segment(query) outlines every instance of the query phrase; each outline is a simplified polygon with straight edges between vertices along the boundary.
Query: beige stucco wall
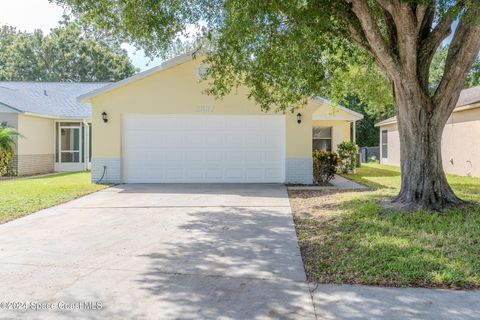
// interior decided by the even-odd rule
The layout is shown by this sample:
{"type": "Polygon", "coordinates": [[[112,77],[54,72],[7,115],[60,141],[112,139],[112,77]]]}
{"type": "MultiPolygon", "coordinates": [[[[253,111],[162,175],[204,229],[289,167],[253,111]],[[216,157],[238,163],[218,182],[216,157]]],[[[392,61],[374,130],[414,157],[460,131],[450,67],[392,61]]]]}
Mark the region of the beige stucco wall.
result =
{"type": "Polygon", "coordinates": [[[0,122],[7,122],[8,125],[16,128],[21,135],[21,137],[16,138],[15,153],[15,157],[12,166],[18,175],[27,175],[51,172],[54,170],[54,120],[46,118],[31,116],[15,113],[7,112],[0,110],[0,122]]]}
{"type": "MultiPolygon", "coordinates": [[[[454,112],[445,126],[442,138],[442,160],[445,171],[453,174],[464,175],[480,176],[480,108],[454,112]]],[[[400,165],[400,151],[398,130],[396,123],[384,126],[380,126],[380,130],[388,129],[388,161],[383,162],[396,165],[400,165]]]]}
{"type": "Polygon", "coordinates": [[[465,175],[480,176],[480,108],[458,112],[454,112],[448,121],[444,129],[442,140],[442,157],[444,169],[449,172],[460,175],[465,175]]]}
{"type": "Polygon", "coordinates": [[[380,126],[380,158],[382,163],[387,164],[396,165],[400,165],[400,146],[399,133],[398,129],[397,124],[388,124],[390,125],[380,126]],[[384,130],[388,130],[388,158],[384,159],[382,157],[382,137],[381,132],[384,130]]]}
{"type": "MultiPolygon", "coordinates": [[[[129,114],[193,114],[206,115],[210,114],[237,115],[260,115],[264,114],[255,103],[247,98],[245,91],[241,88],[221,100],[217,100],[210,96],[201,93],[207,87],[207,83],[198,81],[197,70],[200,60],[193,60],[163,71],[103,94],[92,99],[93,153],[93,157],[121,157],[121,131],[122,115],[129,114]],[[107,112],[109,121],[105,124],[101,118],[101,112],[107,112]]],[[[312,113],[318,110],[318,104],[311,103],[305,108],[286,115],[286,157],[311,157],[312,145],[311,137],[312,133],[312,113]],[[302,113],[302,123],[298,125],[296,116],[298,112],[302,113]]],[[[346,120],[342,127],[340,121],[335,123],[335,141],[343,140],[345,130],[343,127],[348,124],[346,120]]],[[[330,107],[323,105],[323,113],[327,115],[332,112],[330,107]]],[[[336,114],[346,113],[340,110],[336,114]]]]}
{"type": "Polygon", "coordinates": [[[17,130],[23,137],[18,138],[17,157],[17,169],[18,175],[28,175],[52,172],[54,171],[54,119],[23,115],[18,115],[18,123],[17,130]]]}
{"type": "Polygon", "coordinates": [[[18,123],[17,130],[23,137],[19,138],[18,147],[18,155],[29,155],[52,154],[54,153],[54,120],[52,119],[22,115],[21,113],[18,117],[18,123]]]}
{"type": "Polygon", "coordinates": [[[16,128],[17,127],[18,115],[17,113],[5,112],[1,112],[0,110],[0,124],[6,122],[8,126],[16,128]]]}
{"type": "Polygon", "coordinates": [[[332,127],[332,147],[333,151],[337,151],[337,146],[341,143],[345,141],[350,141],[350,122],[344,121],[338,121],[316,120],[312,123],[314,127],[332,127]]]}

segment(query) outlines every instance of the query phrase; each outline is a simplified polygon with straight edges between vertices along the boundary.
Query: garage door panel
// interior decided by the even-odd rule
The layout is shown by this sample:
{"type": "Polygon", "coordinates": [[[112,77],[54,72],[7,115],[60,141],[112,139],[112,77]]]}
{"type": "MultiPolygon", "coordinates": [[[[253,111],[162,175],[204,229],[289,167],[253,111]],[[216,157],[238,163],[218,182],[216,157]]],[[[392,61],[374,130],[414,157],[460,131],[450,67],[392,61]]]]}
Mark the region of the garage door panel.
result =
{"type": "Polygon", "coordinates": [[[232,150],[230,152],[230,150],[226,152],[225,153],[225,160],[231,163],[242,163],[244,160],[245,159],[244,152],[232,150]]]}
{"type": "Polygon", "coordinates": [[[166,182],[284,182],[285,147],[284,143],[285,131],[285,120],[283,116],[197,116],[125,115],[123,121],[123,155],[122,166],[124,182],[141,183],[166,182]]]}
{"type": "Polygon", "coordinates": [[[257,163],[262,161],[263,157],[263,151],[248,151],[250,152],[246,152],[246,161],[249,162],[255,162],[257,163]]]}
{"type": "Polygon", "coordinates": [[[184,152],[184,156],[186,161],[189,162],[198,162],[203,161],[203,154],[205,154],[201,151],[193,150],[192,151],[184,152]]]}

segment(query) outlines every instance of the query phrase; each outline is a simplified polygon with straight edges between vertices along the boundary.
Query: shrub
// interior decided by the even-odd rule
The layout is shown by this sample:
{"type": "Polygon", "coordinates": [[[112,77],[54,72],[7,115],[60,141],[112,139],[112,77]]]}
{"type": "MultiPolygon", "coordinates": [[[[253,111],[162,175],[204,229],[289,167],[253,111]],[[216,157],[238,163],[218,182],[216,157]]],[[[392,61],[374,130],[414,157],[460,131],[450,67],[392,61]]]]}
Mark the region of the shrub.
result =
{"type": "Polygon", "coordinates": [[[10,167],[10,163],[12,162],[14,155],[13,157],[13,152],[10,152],[0,151],[0,176],[12,176],[16,175],[16,172],[10,167]]]}
{"type": "Polygon", "coordinates": [[[17,137],[22,137],[14,128],[4,125],[0,125],[0,176],[11,175],[16,175],[15,171],[11,169],[10,164],[13,159],[15,150],[14,151],[15,139],[17,137]]]}
{"type": "Polygon", "coordinates": [[[333,179],[338,167],[339,163],[339,159],[338,155],[334,152],[330,152],[321,150],[315,150],[312,155],[313,161],[313,175],[315,184],[323,184],[327,183],[333,179]]]}
{"type": "Polygon", "coordinates": [[[356,144],[353,142],[349,142],[345,141],[343,142],[337,146],[338,152],[340,159],[340,171],[343,173],[348,173],[350,169],[351,171],[355,170],[357,163],[357,154],[358,152],[356,144]]]}

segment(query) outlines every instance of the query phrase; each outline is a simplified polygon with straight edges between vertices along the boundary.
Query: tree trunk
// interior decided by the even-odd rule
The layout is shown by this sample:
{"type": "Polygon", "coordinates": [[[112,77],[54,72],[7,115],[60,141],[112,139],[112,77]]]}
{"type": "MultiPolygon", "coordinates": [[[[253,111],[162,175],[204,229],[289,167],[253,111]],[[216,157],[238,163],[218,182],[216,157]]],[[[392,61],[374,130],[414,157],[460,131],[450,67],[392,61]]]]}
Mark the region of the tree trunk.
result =
{"type": "Polygon", "coordinates": [[[422,209],[439,211],[445,208],[461,205],[465,203],[456,196],[448,183],[443,169],[441,149],[441,140],[444,127],[451,113],[453,106],[432,106],[431,98],[422,95],[403,91],[402,95],[396,94],[401,158],[401,191],[392,201],[394,207],[407,211],[422,209]]]}

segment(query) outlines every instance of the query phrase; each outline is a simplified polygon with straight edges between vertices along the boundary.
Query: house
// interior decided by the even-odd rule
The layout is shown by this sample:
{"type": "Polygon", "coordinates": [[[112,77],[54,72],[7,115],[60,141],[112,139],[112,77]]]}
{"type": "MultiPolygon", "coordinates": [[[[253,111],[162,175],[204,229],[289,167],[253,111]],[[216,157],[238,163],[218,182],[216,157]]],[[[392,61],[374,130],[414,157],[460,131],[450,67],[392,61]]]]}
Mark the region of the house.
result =
{"type": "Polygon", "coordinates": [[[245,89],[241,88],[220,100],[202,93],[208,84],[199,80],[206,67],[199,58],[193,59],[191,55],[183,55],[166,62],[159,66],[116,83],[98,89],[79,97],[79,101],[92,106],[93,139],[92,144],[92,180],[96,182],[125,183],[184,183],[219,182],[312,183],[312,148],[334,149],[340,142],[351,139],[351,129],[358,120],[362,119],[362,115],[340,106],[334,106],[323,98],[312,99],[306,107],[293,113],[279,114],[272,111],[265,113],[247,96],[245,89]]]}
{"type": "MultiPolygon", "coordinates": [[[[444,170],[449,173],[465,176],[480,176],[480,86],[476,86],[462,91],[456,107],[448,120],[443,132],[442,141],[442,159],[444,170]]],[[[396,117],[392,117],[376,124],[380,131],[380,161],[385,164],[400,165],[400,143],[396,117]]]]}
{"type": "Polygon", "coordinates": [[[17,138],[15,149],[16,153],[12,166],[19,175],[28,175],[60,171],[78,171],[88,169],[90,160],[91,112],[90,107],[79,103],[76,99],[80,94],[88,92],[106,85],[106,83],[61,83],[39,82],[0,82],[0,123],[16,128],[22,137],[17,138]]]}

